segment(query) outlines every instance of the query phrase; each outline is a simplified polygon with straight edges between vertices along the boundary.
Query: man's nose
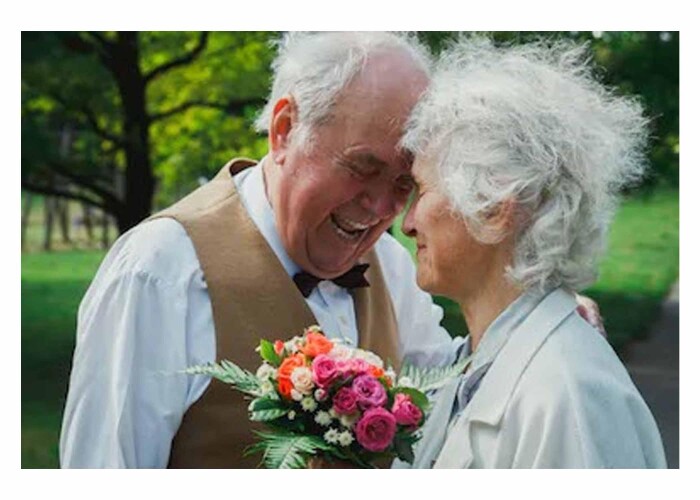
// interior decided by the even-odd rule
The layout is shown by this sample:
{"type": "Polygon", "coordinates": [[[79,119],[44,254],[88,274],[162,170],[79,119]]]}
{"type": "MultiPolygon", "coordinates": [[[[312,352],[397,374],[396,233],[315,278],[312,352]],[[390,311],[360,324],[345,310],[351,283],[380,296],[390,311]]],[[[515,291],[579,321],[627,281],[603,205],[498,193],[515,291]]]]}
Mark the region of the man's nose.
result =
{"type": "Polygon", "coordinates": [[[363,208],[371,213],[378,218],[383,219],[395,217],[403,207],[403,201],[399,195],[392,187],[382,188],[367,189],[360,199],[360,203],[363,208]]]}

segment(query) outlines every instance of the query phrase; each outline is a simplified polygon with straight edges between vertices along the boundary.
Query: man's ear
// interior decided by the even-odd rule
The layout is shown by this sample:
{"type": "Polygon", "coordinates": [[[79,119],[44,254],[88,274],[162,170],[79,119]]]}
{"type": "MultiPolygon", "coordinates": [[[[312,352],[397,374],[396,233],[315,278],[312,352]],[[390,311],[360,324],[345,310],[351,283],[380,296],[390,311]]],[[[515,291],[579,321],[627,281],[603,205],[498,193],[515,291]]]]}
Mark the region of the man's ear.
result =
{"type": "Polygon", "coordinates": [[[297,126],[297,111],[295,102],[291,96],[284,96],[277,101],[273,109],[272,117],[269,132],[269,145],[273,160],[278,164],[284,163],[290,142],[293,128],[297,126]]]}

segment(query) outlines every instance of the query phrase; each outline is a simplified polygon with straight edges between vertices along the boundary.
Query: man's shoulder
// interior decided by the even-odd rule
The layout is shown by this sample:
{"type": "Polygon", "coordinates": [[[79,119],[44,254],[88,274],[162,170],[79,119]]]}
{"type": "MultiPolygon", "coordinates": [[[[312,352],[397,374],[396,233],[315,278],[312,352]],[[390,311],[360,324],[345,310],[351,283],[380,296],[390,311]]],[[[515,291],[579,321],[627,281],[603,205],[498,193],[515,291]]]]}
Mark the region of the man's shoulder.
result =
{"type": "Polygon", "coordinates": [[[125,233],[116,241],[105,260],[114,271],[121,273],[132,273],[144,275],[172,284],[191,278],[192,274],[201,270],[192,242],[183,226],[173,218],[164,217],[141,223],[125,233]]]}

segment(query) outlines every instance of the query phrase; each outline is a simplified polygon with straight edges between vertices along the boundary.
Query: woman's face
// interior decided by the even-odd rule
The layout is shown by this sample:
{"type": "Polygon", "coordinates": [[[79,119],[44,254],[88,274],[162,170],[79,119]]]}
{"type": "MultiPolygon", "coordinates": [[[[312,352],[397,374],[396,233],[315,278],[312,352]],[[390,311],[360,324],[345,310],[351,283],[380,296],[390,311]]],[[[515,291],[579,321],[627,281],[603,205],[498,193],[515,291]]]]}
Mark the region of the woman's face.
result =
{"type": "Polygon", "coordinates": [[[467,299],[472,292],[478,289],[492,263],[491,246],[480,243],[472,236],[464,219],[451,212],[449,201],[439,188],[435,162],[427,155],[419,155],[412,166],[417,188],[401,228],[405,234],[416,239],[417,247],[417,281],[420,288],[430,293],[445,296],[459,302],[467,299]]]}

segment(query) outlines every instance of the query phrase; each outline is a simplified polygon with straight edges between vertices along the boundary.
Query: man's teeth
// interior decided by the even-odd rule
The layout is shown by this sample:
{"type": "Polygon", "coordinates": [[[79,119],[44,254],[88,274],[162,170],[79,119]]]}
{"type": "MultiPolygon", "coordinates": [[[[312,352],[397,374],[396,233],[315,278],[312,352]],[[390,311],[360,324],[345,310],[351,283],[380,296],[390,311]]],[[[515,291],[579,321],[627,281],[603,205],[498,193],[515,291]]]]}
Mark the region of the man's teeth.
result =
{"type": "Polygon", "coordinates": [[[336,233],[342,238],[348,240],[356,240],[371,226],[357,223],[341,217],[331,216],[331,222],[336,233]]]}
{"type": "Polygon", "coordinates": [[[338,225],[342,228],[346,230],[353,231],[363,231],[369,228],[371,226],[367,224],[363,224],[338,216],[334,215],[335,220],[338,225]]]}

